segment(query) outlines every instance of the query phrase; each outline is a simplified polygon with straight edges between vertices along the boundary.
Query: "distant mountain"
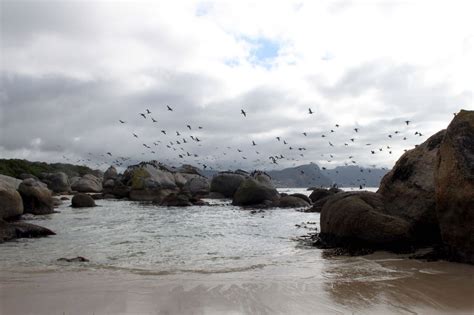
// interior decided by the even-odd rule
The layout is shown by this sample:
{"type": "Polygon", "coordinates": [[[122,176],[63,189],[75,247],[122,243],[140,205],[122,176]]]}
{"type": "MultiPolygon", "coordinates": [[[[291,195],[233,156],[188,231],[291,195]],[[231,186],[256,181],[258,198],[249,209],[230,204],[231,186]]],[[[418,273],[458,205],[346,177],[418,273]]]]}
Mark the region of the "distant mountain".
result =
{"type": "Polygon", "coordinates": [[[323,174],[323,172],[317,164],[311,163],[312,164],[301,165],[296,167],[288,168],[282,170],[278,170],[266,171],[271,176],[274,183],[276,187],[293,187],[330,186],[332,185],[332,180],[323,174]]]}
{"type": "MultiPolygon", "coordinates": [[[[389,170],[378,168],[367,168],[356,166],[339,166],[333,169],[320,169],[316,163],[311,163],[295,167],[278,170],[266,171],[271,177],[276,187],[328,187],[334,184],[340,187],[357,187],[360,185],[367,187],[378,187],[382,178],[389,170]]],[[[201,174],[211,179],[219,171],[211,170],[202,170],[201,174]]]]}
{"type": "Polygon", "coordinates": [[[389,170],[377,168],[365,168],[357,166],[338,166],[337,168],[324,170],[323,173],[326,177],[330,178],[333,183],[340,187],[356,187],[360,185],[368,187],[379,187],[380,182],[383,177],[389,170]]]}
{"type": "Polygon", "coordinates": [[[100,175],[102,173],[98,170],[93,170],[85,166],[74,165],[70,164],[58,163],[53,163],[51,164],[43,162],[31,162],[26,160],[16,159],[0,159],[0,174],[18,178],[22,173],[31,174],[38,177],[40,173],[44,172],[48,173],[53,172],[63,172],[67,174],[70,178],[76,176],[82,176],[88,174],[100,175]]]}

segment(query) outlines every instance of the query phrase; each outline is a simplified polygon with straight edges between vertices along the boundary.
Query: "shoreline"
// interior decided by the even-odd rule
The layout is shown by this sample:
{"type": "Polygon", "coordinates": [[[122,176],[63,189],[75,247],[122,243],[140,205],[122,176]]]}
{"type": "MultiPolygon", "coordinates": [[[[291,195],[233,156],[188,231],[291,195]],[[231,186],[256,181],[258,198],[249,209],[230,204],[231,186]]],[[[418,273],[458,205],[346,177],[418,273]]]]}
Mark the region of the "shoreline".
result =
{"type": "Polygon", "coordinates": [[[203,274],[185,273],[170,275],[141,274],[127,271],[97,270],[90,269],[76,270],[32,270],[28,272],[13,272],[9,270],[0,270],[0,313],[11,314],[164,314],[232,314],[253,313],[266,314],[279,313],[306,314],[310,311],[327,314],[337,314],[354,312],[368,314],[393,313],[466,314],[474,309],[472,280],[474,275],[474,266],[447,262],[423,262],[384,252],[377,253],[364,257],[340,257],[332,259],[325,259],[326,263],[321,267],[312,270],[300,269],[301,274],[292,274],[291,267],[281,266],[274,268],[270,266],[254,271],[203,274]]]}

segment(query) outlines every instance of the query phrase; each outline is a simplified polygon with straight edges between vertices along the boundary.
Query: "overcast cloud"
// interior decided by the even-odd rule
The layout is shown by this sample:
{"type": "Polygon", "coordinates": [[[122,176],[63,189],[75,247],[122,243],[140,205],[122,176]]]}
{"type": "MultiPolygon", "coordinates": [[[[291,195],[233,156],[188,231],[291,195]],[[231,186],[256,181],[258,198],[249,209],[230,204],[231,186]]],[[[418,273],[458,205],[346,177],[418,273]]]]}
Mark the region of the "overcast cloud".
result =
{"type": "Polygon", "coordinates": [[[474,55],[474,5],[469,1],[124,1],[45,1],[1,0],[0,92],[0,157],[60,162],[82,163],[103,169],[119,157],[131,158],[126,163],[141,160],[157,159],[171,164],[202,163],[214,168],[280,168],[311,162],[330,168],[354,161],[363,166],[373,165],[391,167],[405,149],[411,148],[448,124],[459,109],[473,109],[474,55]],[[272,165],[269,156],[285,156],[272,165]],[[146,119],[140,116],[147,108],[152,112],[146,119]],[[242,108],[247,112],[247,118],[240,114],[242,108]]]}

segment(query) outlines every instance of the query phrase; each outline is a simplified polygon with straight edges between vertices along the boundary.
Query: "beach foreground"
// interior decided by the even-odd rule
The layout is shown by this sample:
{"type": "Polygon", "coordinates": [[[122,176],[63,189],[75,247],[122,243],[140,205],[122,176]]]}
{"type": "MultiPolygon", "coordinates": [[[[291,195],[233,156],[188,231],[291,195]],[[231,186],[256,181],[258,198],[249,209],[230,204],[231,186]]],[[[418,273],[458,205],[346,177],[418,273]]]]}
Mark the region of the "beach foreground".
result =
{"type": "Polygon", "coordinates": [[[427,262],[405,259],[400,256],[380,252],[364,257],[321,258],[318,268],[303,270],[298,274],[281,266],[273,268],[257,268],[240,272],[201,274],[197,273],[161,275],[139,270],[117,270],[49,272],[45,270],[25,272],[0,272],[0,313],[5,314],[243,314],[273,314],[277,313],[306,314],[310,313],[327,314],[355,313],[372,314],[390,313],[405,314],[468,314],[474,309],[473,266],[446,262],[427,262]]]}

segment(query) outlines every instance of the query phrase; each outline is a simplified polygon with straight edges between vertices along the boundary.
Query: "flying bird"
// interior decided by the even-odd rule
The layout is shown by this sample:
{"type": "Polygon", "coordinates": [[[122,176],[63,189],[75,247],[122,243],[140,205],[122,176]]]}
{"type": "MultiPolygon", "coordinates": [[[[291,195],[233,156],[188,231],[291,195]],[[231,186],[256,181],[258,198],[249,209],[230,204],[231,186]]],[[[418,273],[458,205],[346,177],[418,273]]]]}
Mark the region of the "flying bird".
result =
{"type": "Polygon", "coordinates": [[[310,107],[308,110],[309,114],[313,114],[314,113],[310,107]]]}
{"type": "Polygon", "coordinates": [[[140,113],[141,116],[146,119],[146,115],[142,113],[140,113]]]}
{"type": "Polygon", "coordinates": [[[173,110],[168,104],[167,107],[168,111],[173,111],[173,110]]]}
{"type": "Polygon", "coordinates": [[[148,109],[146,109],[147,114],[151,114],[151,111],[148,109]]]}
{"type": "Polygon", "coordinates": [[[246,117],[246,113],[242,108],[241,110],[241,114],[245,117],[246,117]]]}
{"type": "Polygon", "coordinates": [[[118,121],[123,124],[126,123],[125,121],[121,120],[118,121]]]}

